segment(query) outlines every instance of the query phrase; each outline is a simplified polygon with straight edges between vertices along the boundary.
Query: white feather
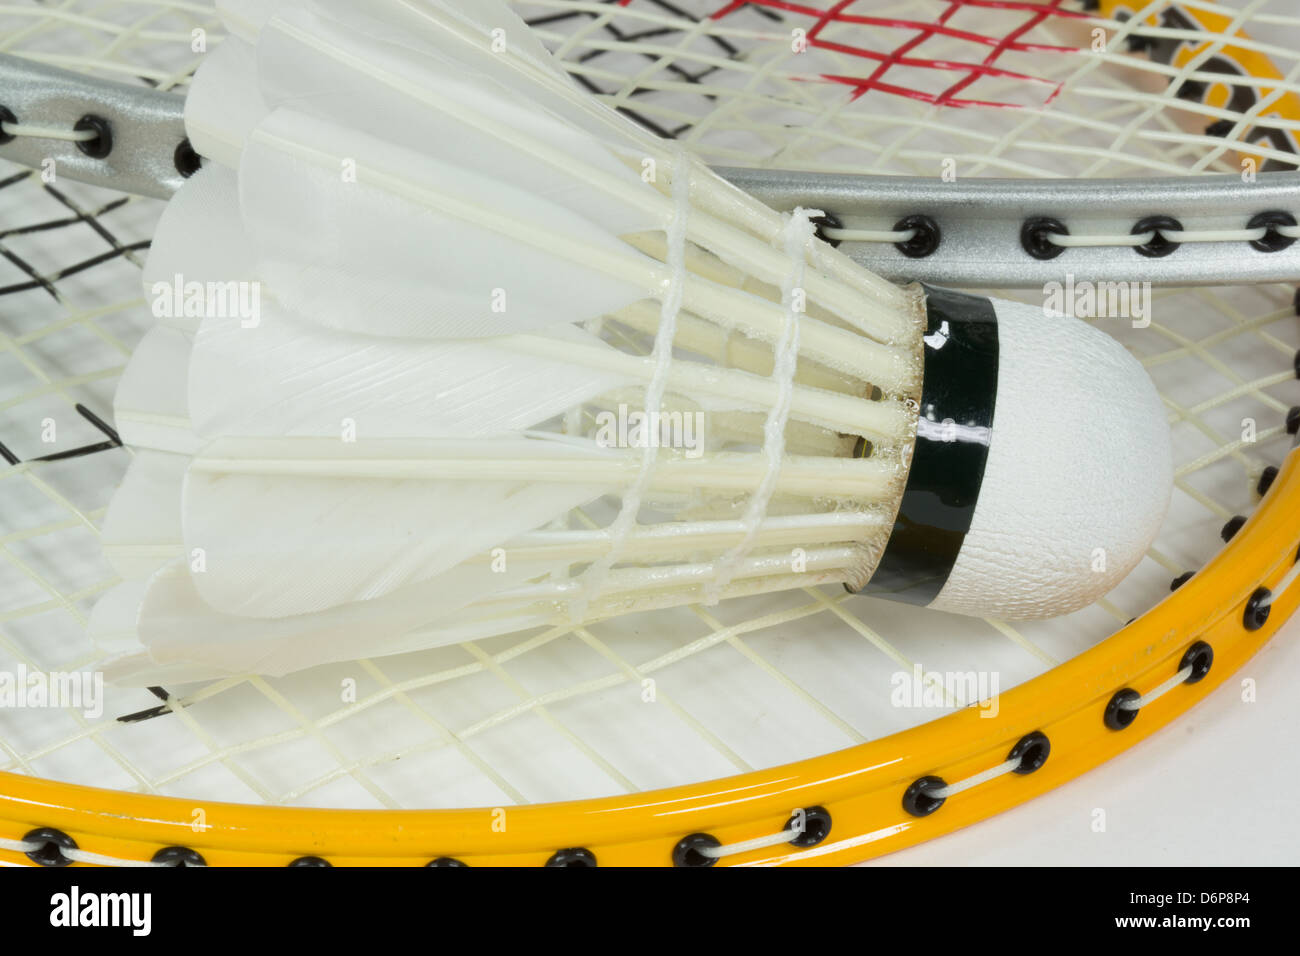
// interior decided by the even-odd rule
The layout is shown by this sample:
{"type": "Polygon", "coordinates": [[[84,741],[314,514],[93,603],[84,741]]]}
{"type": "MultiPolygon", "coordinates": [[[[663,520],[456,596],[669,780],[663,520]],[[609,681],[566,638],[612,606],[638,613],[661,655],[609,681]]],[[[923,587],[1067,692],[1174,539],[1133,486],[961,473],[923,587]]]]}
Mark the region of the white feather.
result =
{"type": "Polygon", "coordinates": [[[111,501],[101,533],[103,554],[115,572],[126,580],[147,577],[183,554],[183,534],[180,509],[180,499],[185,473],[190,461],[188,456],[140,448],[136,453],[119,488],[111,501]]]}
{"type": "Polygon", "coordinates": [[[201,311],[173,308],[177,284],[189,284],[250,282],[255,280],[255,261],[238,210],[238,189],[235,172],[210,163],[195,173],[169,202],[160,219],[144,270],[144,289],[155,317],[164,324],[193,331],[199,327],[201,311]]]}
{"type": "Polygon", "coordinates": [[[91,635],[102,645],[122,655],[118,663],[109,669],[109,679],[138,681],[143,675],[160,671],[145,665],[142,655],[178,680],[252,673],[278,675],[303,668],[304,662],[323,663],[455,642],[451,633],[441,640],[437,635],[438,623],[455,619],[462,608],[489,594],[546,575],[550,567],[522,564],[497,572],[487,564],[463,566],[429,583],[414,585],[377,600],[344,604],[315,613],[275,619],[256,619],[219,613],[209,606],[194,585],[203,579],[179,561],[158,571],[147,583],[132,582],[101,601],[91,622],[91,635]]]}
{"type": "Polygon", "coordinates": [[[185,122],[187,135],[196,151],[211,162],[235,168],[249,135],[256,126],[269,112],[258,81],[255,47],[232,35],[206,54],[190,85],[187,95],[185,122]]]}
{"type": "Polygon", "coordinates": [[[120,436],[129,446],[186,454],[196,451],[203,444],[193,435],[187,401],[189,354],[192,340],[189,333],[159,325],[147,333],[135,350],[119,382],[114,401],[114,416],[120,436]]]}
{"type": "Polygon", "coordinates": [[[322,120],[282,110],[269,117],[253,135],[240,167],[240,204],[245,226],[259,254],[260,272],[283,305],[326,325],[378,334],[435,337],[473,337],[509,334],[593,319],[655,293],[658,263],[619,242],[598,224],[530,192],[523,170],[517,185],[440,162],[322,120]],[[346,180],[353,163],[358,181],[346,180]]]}
{"type": "MultiPolygon", "coordinates": [[[[427,443],[320,440],[221,440],[207,446],[196,459],[185,479],[182,506],[186,553],[200,553],[205,567],[194,575],[196,589],[214,610],[253,617],[285,617],[376,598],[415,582],[429,580],[523,532],[543,526],[606,492],[607,488],[590,482],[538,483],[528,472],[502,470],[497,480],[469,481],[416,478],[372,479],[348,474],[357,461],[387,460],[394,453],[426,460],[427,443]],[[311,459],[307,472],[291,475],[232,473],[222,462],[254,462],[269,455],[274,461],[300,451],[311,459]]],[[[514,442],[505,445],[554,444],[514,442]]]]}
{"type": "MultiPolygon", "coordinates": [[[[209,439],[224,436],[304,436],[381,438],[495,435],[526,430],[635,380],[622,373],[559,358],[536,357],[494,344],[496,340],[448,341],[412,341],[327,329],[287,313],[272,303],[264,307],[260,324],[251,328],[228,318],[208,318],[195,339],[190,365],[188,406],[196,433],[209,439]]],[[[564,327],[550,337],[559,350],[578,347],[613,353],[610,347],[580,328],[564,327]]]]}
{"type": "MultiPolygon", "coordinates": [[[[401,6],[319,3],[283,7],[258,38],[258,76],[261,96],[271,109],[285,108],[374,136],[419,154],[507,182],[526,181],[531,192],[581,214],[617,235],[658,227],[662,221],[643,212],[645,187],[639,176],[644,149],[635,148],[643,133],[628,123],[629,136],[613,139],[604,125],[594,135],[581,127],[587,112],[570,80],[561,72],[561,81],[572,95],[540,103],[519,87],[515,72],[501,69],[499,54],[456,46],[401,6]],[[602,191],[591,188],[596,176],[607,186],[602,191]],[[538,159],[539,147],[551,159],[538,159]]],[[[536,42],[521,22],[512,34],[536,42]]]]}
{"type": "Polygon", "coordinates": [[[230,34],[250,43],[255,42],[258,35],[279,4],[279,0],[216,0],[216,11],[223,25],[230,34]]]}

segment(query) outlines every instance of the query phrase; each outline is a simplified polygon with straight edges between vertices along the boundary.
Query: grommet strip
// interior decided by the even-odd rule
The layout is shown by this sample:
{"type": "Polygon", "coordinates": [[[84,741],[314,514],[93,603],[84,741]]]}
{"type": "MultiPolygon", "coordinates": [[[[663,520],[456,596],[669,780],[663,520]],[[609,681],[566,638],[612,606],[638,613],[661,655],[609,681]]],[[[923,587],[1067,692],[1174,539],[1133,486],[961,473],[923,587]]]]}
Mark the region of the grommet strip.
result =
{"type": "Polygon", "coordinates": [[[39,848],[26,851],[27,857],[41,866],[52,867],[62,867],[74,862],[68,852],[78,850],[76,842],[64,832],[48,828],[43,828],[28,833],[22,842],[39,848]]]}
{"type": "Polygon", "coordinates": [[[707,852],[722,846],[720,841],[711,835],[703,833],[694,833],[682,839],[673,849],[672,860],[675,867],[692,868],[704,868],[714,866],[719,858],[707,852]]]}
{"type": "Polygon", "coordinates": [[[180,148],[187,136],[184,121],[185,97],[179,92],[91,77],[23,57],[0,53],[0,157],[37,170],[51,161],[56,165],[59,179],[91,183],[127,193],[169,198],[201,164],[190,148],[180,148]]]}
{"type": "Polygon", "coordinates": [[[1040,768],[1046,760],[1051,747],[1048,738],[1040,732],[1035,731],[1018,742],[1002,763],[957,782],[940,787],[928,787],[925,792],[932,798],[943,800],[1011,773],[1028,774],[1040,768]]]}
{"type": "Polygon", "coordinates": [[[1143,218],[1131,231],[1136,236],[1150,236],[1149,241],[1135,247],[1138,253],[1149,258],[1162,258],[1176,252],[1182,241],[1176,237],[1181,237],[1187,234],[1178,220],[1165,216],[1143,218]]]}
{"type": "Polygon", "coordinates": [[[927,215],[911,215],[895,223],[894,230],[899,234],[911,233],[910,238],[899,240],[895,245],[902,254],[913,259],[926,258],[937,251],[942,241],[942,232],[937,222],[927,215]]]}
{"type": "Polygon", "coordinates": [[[94,129],[87,127],[52,127],[24,124],[18,121],[12,112],[0,105],[0,143],[6,143],[21,137],[64,141],[82,144],[98,139],[100,134],[94,129]]]}
{"type": "Polygon", "coordinates": [[[90,137],[77,143],[78,149],[87,156],[96,159],[104,159],[111,155],[113,148],[113,138],[112,125],[102,117],[87,113],[73,127],[74,131],[81,134],[90,133],[90,137]]]}
{"type": "Polygon", "coordinates": [[[151,862],[159,866],[179,868],[198,867],[206,867],[206,862],[202,856],[192,849],[180,846],[170,846],[157,851],[154,855],[151,862]]]}
{"type": "Polygon", "coordinates": [[[1284,594],[1300,580],[1300,553],[1297,553],[1296,562],[1284,577],[1278,582],[1272,593],[1265,601],[1265,606],[1270,606],[1275,603],[1278,597],[1284,594]]]}
{"type": "Polygon", "coordinates": [[[1195,667],[1192,662],[1180,667],[1175,674],[1147,693],[1128,698],[1117,704],[1118,709],[1135,712],[1155,701],[1190,679],[1194,673],[1195,667]]]}
{"type": "Polygon", "coordinates": [[[776,833],[730,844],[723,844],[710,834],[700,833],[692,834],[679,842],[673,850],[674,866],[691,867],[713,866],[721,858],[788,843],[800,849],[805,849],[823,842],[831,831],[832,819],[825,807],[815,806],[801,809],[792,814],[782,829],[776,833]]]}
{"type": "Polygon", "coordinates": [[[919,230],[915,228],[902,229],[874,230],[829,226],[819,230],[820,234],[835,245],[845,242],[871,242],[897,245],[911,242],[917,237],[919,230]]]}
{"type": "Polygon", "coordinates": [[[25,854],[35,862],[45,866],[62,866],[72,862],[103,866],[134,867],[163,867],[177,865],[172,863],[124,859],[79,849],[69,836],[70,846],[51,837],[41,837],[40,834],[57,834],[61,831],[37,830],[29,834],[22,840],[0,838],[0,849],[25,854]],[[66,858],[61,862],[45,862],[43,854],[50,854],[49,859],[54,859],[52,846],[57,847],[60,856],[66,858]]]}
{"type": "Polygon", "coordinates": [[[546,868],[593,868],[597,866],[596,856],[588,849],[576,847],[559,850],[549,858],[545,864],[546,868]]]}
{"type": "Polygon", "coordinates": [[[1194,684],[1204,678],[1213,665],[1214,655],[1212,647],[1205,641],[1197,641],[1188,648],[1179,662],[1179,668],[1175,674],[1144,695],[1130,688],[1125,688],[1115,693],[1108,703],[1103,718],[1107,726],[1114,730],[1121,730],[1132,724],[1141,709],[1165,695],[1181,684],[1194,684]]]}
{"type": "Polygon", "coordinates": [[[1235,515],[1225,523],[1220,532],[1220,536],[1225,543],[1231,540],[1246,522],[1247,520],[1246,516],[1240,515],[1235,515]]]}
{"type": "Polygon", "coordinates": [[[1066,248],[1060,241],[1069,239],[1069,229],[1060,220],[1042,217],[1027,220],[1022,226],[1020,236],[1021,244],[1025,252],[1035,259],[1042,260],[1051,260],[1061,255],[1066,248]]]}
{"type": "Polygon", "coordinates": [[[1062,249],[1079,248],[1131,247],[1148,256],[1162,257],[1173,253],[1180,245],[1194,243],[1250,243],[1259,251],[1268,253],[1283,250],[1300,236],[1300,228],[1288,212],[1264,213],[1251,220],[1252,225],[1239,229],[1191,230],[1181,228],[1175,219],[1156,217],[1139,222],[1132,233],[1125,235],[1116,234],[1074,235],[1065,230],[1048,230],[1041,233],[1042,240],[1062,249]]]}
{"type": "Polygon", "coordinates": [[[925,776],[913,782],[904,794],[903,801],[904,809],[913,816],[927,816],[939,809],[948,798],[982,785],[1008,774],[1028,775],[1045,765],[1051,750],[1049,738],[1040,731],[1034,731],[1019,740],[1003,762],[964,779],[950,784],[936,776],[925,776]]]}
{"type": "MultiPolygon", "coordinates": [[[[1039,259],[1055,258],[1063,250],[1075,248],[1132,248],[1147,256],[1162,257],[1174,253],[1180,245],[1198,243],[1249,243],[1258,251],[1268,253],[1281,251],[1300,237],[1300,227],[1290,213],[1272,212],[1256,216],[1247,227],[1236,229],[1186,229],[1174,218],[1162,216],[1141,220],[1130,233],[1073,234],[1061,220],[1048,217],[1029,219],[1022,225],[1022,244],[1030,255],[1039,259]]],[[[840,221],[835,217],[826,216],[827,225],[818,231],[821,236],[836,245],[845,242],[878,243],[905,246],[915,241],[925,230],[916,224],[916,220],[928,220],[937,235],[939,227],[931,217],[915,216],[905,218],[892,229],[855,228],[831,225],[840,221]]]]}

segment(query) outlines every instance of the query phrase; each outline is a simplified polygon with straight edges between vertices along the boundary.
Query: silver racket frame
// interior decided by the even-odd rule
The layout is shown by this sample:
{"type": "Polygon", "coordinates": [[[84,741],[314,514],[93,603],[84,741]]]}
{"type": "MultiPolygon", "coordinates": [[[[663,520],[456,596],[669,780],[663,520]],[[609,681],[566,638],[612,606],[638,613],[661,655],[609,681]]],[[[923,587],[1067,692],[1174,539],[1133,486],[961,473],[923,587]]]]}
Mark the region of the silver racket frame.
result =
{"type": "Polygon", "coordinates": [[[130,194],[168,199],[185,180],[176,165],[176,150],[186,139],[183,115],[184,97],[180,94],[90,78],[35,61],[9,55],[0,55],[0,106],[10,111],[22,125],[73,129],[82,118],[92,116],[105,120],[112,129],[113,145],[111,153],[102,159],[86,155],[74,141],[20,136],[0,145],[0,157],[54,176],[52,186],[62,179],[93,184],[130,194]]]}
{"type": "Polygon", "coordinates": [[[971,179],[946,182],[939,179],[841,174],[811,174],[782,170],[719,168],[719,173],[777,210],[819,209],[838,219],[848,229],[892,231],[906,217],[929,216],[939,228],[940,240],[933,254],[909,257],[897,243],[843,241],[841,250],[876,273],[897,281],[919,281],[963,287],[1036,288],[1072,275],[1077,282],[1127,281],[1179,286],[1282,282],[1300,279],[1300,242],[1289,242],[1276,251],[1262,251],[1246,240],[1183,243],[1164,256],[1147,256],[1132,246],[1063,247],[1053,259],[1037,259],[1026,248],[1021,235],[1026,222],[1052,218],[1065,226],[1071,236],[1128,236],[1147,218],[1165,217],[1178,221],[1186,232],[1243,231],[1258,214],[1283,213],[1300,218],[1300,172],[1261,173],[1249,181],[1238,175],[1214,175],[1151,179],[971,179]]]}
{"type": "MultiPolygon", "coordinates": [[[[1066,248],[1050,259],[1034,258],[1021,237],[1026,221],[1056,219],[1074,236],[1125,236],[1149,216],[1174,219],[1188,232],[1242,231],[1260,213],[1282,213],[1300,218],[1300,172],[1261,173],[1252,178],[1231,175],[1091,180],[970,179],[948,182],[937,179],[725,167],[717,172],[779,211],[813,207],[832,215],[848,229],[889,232],[908,216],[927,216],[938,226],[938,247],[923,257],[908,256],[899,244],[883,241],[844,241],[840,249],[870,270],[893,280],[965,287],[1040,288],[1050,282],[1150,282],[1155,285],[1217,285],[1300,280],[1300,242],[1276,243],[1283,247],[1267,252],[1244,240],[1185,243],[1157,258],[1123,245],[1066,248]]],[[[113,126],[114,150],[105,160],[88,157],[71,141],[19,137],[0,146],[0,157],[40,170],[52,158],[55,175],[131,193],[167,199],[185,181],[175,162],[176,148],[186,140],[183,95],[96,80],[24,58],[0,54],[0,100],[23,124],[73,127],[83,116],[100,116],[113,126]]]]}

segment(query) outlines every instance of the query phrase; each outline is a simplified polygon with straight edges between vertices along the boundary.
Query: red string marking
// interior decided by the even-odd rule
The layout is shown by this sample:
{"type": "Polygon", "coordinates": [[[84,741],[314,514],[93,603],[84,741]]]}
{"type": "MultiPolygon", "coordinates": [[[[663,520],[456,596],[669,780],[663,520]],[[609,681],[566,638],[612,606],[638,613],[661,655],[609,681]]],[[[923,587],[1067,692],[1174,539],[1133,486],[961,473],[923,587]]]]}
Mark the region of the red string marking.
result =
{"type": "MultiPolygon", "coordinates": [[[[1049,0],[1049,4],[1015,30],[1008,34],[984,60],[985,65],[995,62],[1018,38],[1041,24],[1050,17],[1052,10],[1058,8],[1062,0],[1049,0]]],[[[973,71],[963,80],[959,81],[939,96],[941,104],[951,102],[959,92],[965,89],[978,78],[973,71]]],[[[1046,103],[1052,102],[1061,92],[1061,84],[1057,81],[1046,103]]],[[[962,1],[954,0],[954,6],[962,1]]]]}
{"type": "MultiPolygon", "coordinates": [[[[1008,52],[1040,52],[1054,54],[1078,54],[1076,48],[1025,41],[1023,37],[1041,24],[1052,19],[1087,20],[1087,13],[1061,9],[1062,0],[950,0],[947,9],[932,22],[872,16],[848,12],[857,0],[841,0],[825,11],[791,0],[729,0],[708,17],[719,21],[748,7],[760,7],[812,20],[805,32],[809,46],[878,63],[869,76],[821,74],[821,80],[850,87],[853,101],[873,91],[947,107],[1022,108],[1015,103],[964,98],[959,95],[982,77],[1009,78],[1052,88],[1043,105],[1052,102],[1061,92],[1060,82],[999,67],[997,62],[1008,52]],[[916,31],[914,35],[889,54],[821,38],[826,27],[837,23],[916,31]],[[948,24],[955,14],[967,8],[1023,13],[1027,18],[1015,29],[1000,37],[954,28],[948,24]],[[886,81],[886,75],[895,67],[921,68],[966,74],[938,95],[886,81]],[[907,55],[935,36],[954,39],[992,48],[980,62],[964,62],[907,55]]],[[[627,6],[631,0],[620,0],[620,5],[627,6]]]]}

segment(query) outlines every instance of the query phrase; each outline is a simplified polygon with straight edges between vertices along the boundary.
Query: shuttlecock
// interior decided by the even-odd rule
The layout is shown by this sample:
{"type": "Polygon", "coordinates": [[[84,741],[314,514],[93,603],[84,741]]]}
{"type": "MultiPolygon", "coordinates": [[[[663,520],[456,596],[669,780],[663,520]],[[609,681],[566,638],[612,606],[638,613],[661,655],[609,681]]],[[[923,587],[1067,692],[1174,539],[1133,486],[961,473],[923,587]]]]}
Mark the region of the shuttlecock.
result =
{"type": "Polygon", "coordinates": [[[1096,600],[1134,567],[1158,529],[1173,484],[1164,409],[1140,365],[1100,331],[1029,307],[880,280],[813,237],[812,211],[781,216],[577,89],[521,22],[496,0],[288,0],[218,4],[231,35],[199,70],[185,111],[190,140],[209,163],[172,200],[157,234],[145,281],[159,323],[133,356],[115,399],[118,428],[137,454],[105,520],[105,554],[125,580],[96,606],[91,633],[117,653],[113,676],[135,682],[269,673],[667,606],[830,583],[949,611],[1019,619],[1066,613],[1096,600]]]}

